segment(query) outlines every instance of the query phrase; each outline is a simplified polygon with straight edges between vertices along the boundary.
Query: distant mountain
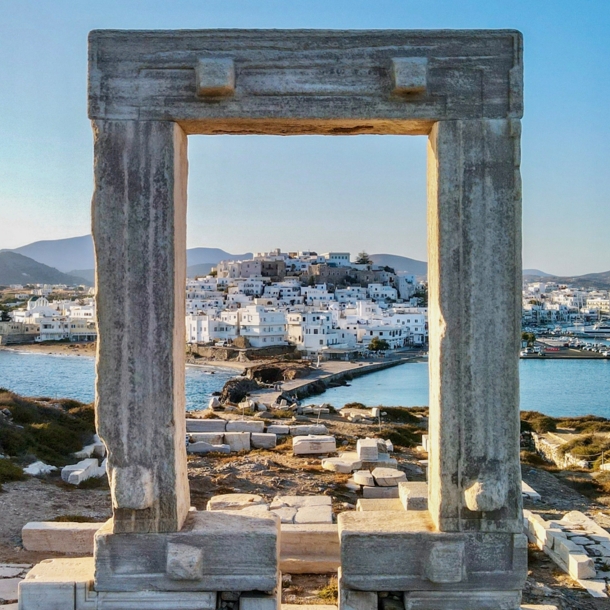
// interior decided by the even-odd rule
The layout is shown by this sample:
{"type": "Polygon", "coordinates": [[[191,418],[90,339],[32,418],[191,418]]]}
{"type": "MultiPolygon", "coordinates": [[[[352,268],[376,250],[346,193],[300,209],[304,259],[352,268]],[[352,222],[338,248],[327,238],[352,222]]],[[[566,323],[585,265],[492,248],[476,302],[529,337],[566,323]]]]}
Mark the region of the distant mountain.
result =
{"type": "Polygon", "coordinates": [[[95,283],[95,269],[83,269],[81,270],[73,270],[69,271],[69,275],[79,277],[84,279],[92,285],[95,283]]]}
{"type": "Polygon", "coordinates": [[[94,261],[93,244],[91,235],[77,237],[65,239],[38,241],[10,251],[21,254],[47,266],[53,267],[63,272],[67,272],[73,269],[89,269],[94,267],[94,261]]]}
{"type": "Polygon", "coordinates": [[[553,275],[537,269],[523,269],[523,276],[547,277],[549,277],[553,275]]]}
{"type": "MultiPolygon", "coordinates": [[[[71,272],[76,269],[81,271],[72,273],[92,280],[94,265],[94,252],[92,236],[86,235],[78,237],[55,240],[38,241],[12,250],[2,250],[1,252],[9,251],[21,254],[47,266],[53,267],[63,272],[71,272]]],[[[252,253],[238,254],[232,254],[218,248],[209,248],[199,247],[187,250],[187,266],[191,266],[203,264],[214,265],[223,260],[243,260],[252,258],[252,253]]]]}
{"type": "Polygon", "coordinates": [[[392,268],[397,272],[402,272],[418,276],[425,276],[427,273],[427,263],[423,261],[418,260],[396,255],[384,254],[374,254],[369,256],[375,265],[388,266],[392,268]]]}
{"type": "Polygon", "coordinates": [[[577,288],[579,287],[586,288],[596,288],[602,290],[610,290],[610,271],[605,271],[607,272],[594,273],[577,276],[545,276],[545,280],[552,281],[562,284],[570,284],[577,288]]]}
{"type": "Polygon", "coordinates": [[[198,247],[198,248],[187,249],[187,266],[190,267],[195,265],[206,264],[215,265],[224,260],[246,260],[254,258],[252,253],[238,254],[231,254],[221,249],[213,248],[198,247]]]}
{"type": "Polygon", "coordinates": [[[35,283],[38,284],[60,284],[73,285],[90,284],[81,277],[76,277],[63,273],[57,269],[40,263],[30,258],[18,253],[9,251],[2,251],[0,254],[0,285],[20,284],[22,285],[35,283]]]}
{"type": "Polygon", "coordinates": [[[187,277],[192,278],[198,276],[205,276],[209,274],[212,269],[216,264],[210,263],[200,263],[202,264],[192,265],[187,268],[187,277]]]}

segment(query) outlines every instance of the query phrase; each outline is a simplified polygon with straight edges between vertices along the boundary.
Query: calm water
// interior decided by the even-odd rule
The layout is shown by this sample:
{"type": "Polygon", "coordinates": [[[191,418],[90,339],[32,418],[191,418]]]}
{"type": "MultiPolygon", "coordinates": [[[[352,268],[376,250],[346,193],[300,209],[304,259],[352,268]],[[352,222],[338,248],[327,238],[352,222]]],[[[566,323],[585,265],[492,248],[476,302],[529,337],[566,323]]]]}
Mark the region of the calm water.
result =
{"type": "MultiPolygon", "coordinates": [[[[26,396],[49,396],[54,398],[65,397],[72,398],[85,402],[91,402],[94,397],[94,361],[93,357],[36,354],[0,350],[0,386],[26,396]]],[[[187,410],[202,408],[206,405],[213,392],[220,390],[228,379],[234,376],[235,372],[229,370],[194,367],[186,367],[186,396],[187,410]]]]}
{"type": "MultiPolygon", "coordinates": [[[[520,360],[521,406],[522,410],[537,410],[552,416],[571,416],[593,414],[610,418],[610,360],[520,360]]],[[[337,406],[354,401],[368,405],[401,406],[428,405],[428,363],[409,363],[366,376],[354,379],[350,386],[330,389],[324,395],[324,401],[337,406]]]]}
{"type": "MultiPolygon", "coordinates": [[[[594,414],[610,418],[610,360],[521,360],[520,364],[521,378],[521,407],[525,410],[537,410],[553,416],[565,416],[594,414]]],[[[87,402],[94,398],[94,361],[91,357],[59,356],[0,351],[0,385],[18,393],[31,396],[71,397],[87,402]]],[[[331,388],[319,399],[339,407],[348,402],[360,402],[368,405],[411,406],[428,404],[428,363],[410,363],[352,380],[350,387],[331,388]]],[[[212,392],[220,390],[227,379],[235,375],[232,371],[205,369],[188,367],[186,374],[186,396],[188,409],[200,408],[206,404],[212,392]]]]}

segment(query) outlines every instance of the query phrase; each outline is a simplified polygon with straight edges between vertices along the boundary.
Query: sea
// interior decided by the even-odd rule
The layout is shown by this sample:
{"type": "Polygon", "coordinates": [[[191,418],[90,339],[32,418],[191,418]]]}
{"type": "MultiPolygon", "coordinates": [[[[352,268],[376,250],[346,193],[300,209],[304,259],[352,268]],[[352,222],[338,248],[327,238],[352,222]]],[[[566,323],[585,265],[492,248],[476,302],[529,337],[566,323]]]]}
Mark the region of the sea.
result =
{"type": "MultiPolygon", "coordinates": [[[[610,418],[610,360],[544,360],[531,359],[520,361],[521,410],[533,410],[557,417],[586,415],[590,414],[610,418]]],[[[94,359],[89,356],[54,355],[4,350],[0,350],[0,386],[25,396],[49,396],[54,398],[67,397],[89,403],[94,398],[94,359]]],[[[340,408],[348,402],[359,402],[369,406],[419,406],[428,405],[429,387],[427,362],[412,362],[353,379],[349,385],[330,389],[311,401],[326,402],[340,408]]],[[[206,406],[213,392],[221,390],[225,382],[236,375],[235,371],[214,367],[186,366],[186,398],[187,410],[201,409],[206,406]]]]}

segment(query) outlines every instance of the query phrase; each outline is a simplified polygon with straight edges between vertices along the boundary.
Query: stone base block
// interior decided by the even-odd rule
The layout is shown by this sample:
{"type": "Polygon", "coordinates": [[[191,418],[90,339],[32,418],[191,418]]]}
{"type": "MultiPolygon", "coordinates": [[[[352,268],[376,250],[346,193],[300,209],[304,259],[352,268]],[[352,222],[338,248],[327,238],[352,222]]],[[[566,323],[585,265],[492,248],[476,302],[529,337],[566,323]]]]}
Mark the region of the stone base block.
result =
{"type": "Polygon", "coordinates": [[[336,571],[340,565],[340,550],[337,524],[281,524],[281,571],[288,574],[307,573],[313,573],[324,574],[336,571]]]}
{"type": "Polygon", "coordinates": [[[111,520],[95,535],[95,591],[119,591],[124,592],[153,590],[162,591],[254,591],[270,592],[276,589],[279,572],[279,519],[271,513],[261,517],[245,515],[239,511],[232,513],[204,511],[189,513],[183,529],[176,533],[154,534],[112,534],[111,520]]]}
{"type": "Polygon", "coordinates": [[[427,591],[425,592],[411,592],[404,594],[405,610],[521,610],[521,591],[459,591],[447,592],[427,591]]]}
{"type": "Polygon", "coordinates": [[[404,509],[401,500],[396,498],[384,498],[376,499],[372,498],[370,499],[362,498],[357,500],[356,511],[389,511],[387,510],[395,511],[403,511],[404,509]]]}
{"type": "Polygon", "coordinates": [[[499,532],[436,532],[428,511],[353,511],[340,514],[338,520],[343,584],[346,588],[367,591],[440,591],[521,591],[527,574],[527,539],[525,535],[499,532]]]}
{"type": "Polygon", "coordinates": [[[94,537],[103,524],[99,523],[51,522],[29,522],[22,529],[22,539],[24,548],[29,551],[48,552],[79,555],[93,555],[94,537]]]}
{"type": "Polygon", "coordinates": [[[45,560],[33,568],[19,586],[19,610],[169,610],[215,610],[217,594],[213,592],[174,592],[152,591],[126,592],[98,592],[93,589],[94,561],[92,557],[69,559],[55,559],[45,560]]]}

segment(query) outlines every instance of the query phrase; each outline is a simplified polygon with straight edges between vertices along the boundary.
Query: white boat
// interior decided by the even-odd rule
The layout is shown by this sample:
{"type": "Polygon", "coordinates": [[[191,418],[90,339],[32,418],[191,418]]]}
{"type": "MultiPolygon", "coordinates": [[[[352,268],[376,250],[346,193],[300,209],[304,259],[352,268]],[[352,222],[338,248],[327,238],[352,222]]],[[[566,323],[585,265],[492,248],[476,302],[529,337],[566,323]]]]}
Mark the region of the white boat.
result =
{"type": "Polygon", "coordinates": [[[584,328],[582,332],[587,335],[598,336],[602,336],[606,335],[610,336],[610,322],[606,321],[602,321],[588,328],[584,328]]]}

